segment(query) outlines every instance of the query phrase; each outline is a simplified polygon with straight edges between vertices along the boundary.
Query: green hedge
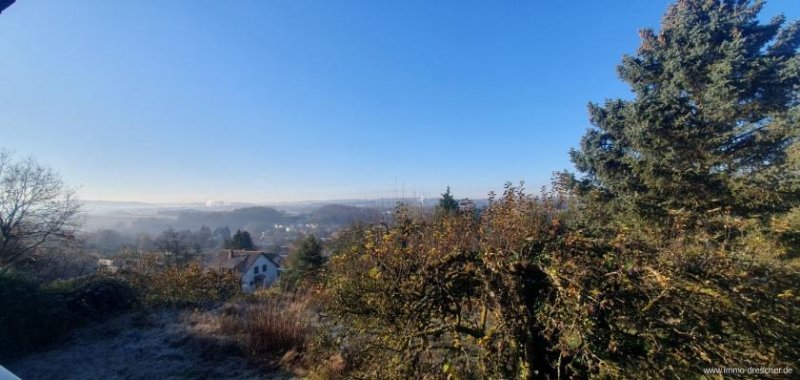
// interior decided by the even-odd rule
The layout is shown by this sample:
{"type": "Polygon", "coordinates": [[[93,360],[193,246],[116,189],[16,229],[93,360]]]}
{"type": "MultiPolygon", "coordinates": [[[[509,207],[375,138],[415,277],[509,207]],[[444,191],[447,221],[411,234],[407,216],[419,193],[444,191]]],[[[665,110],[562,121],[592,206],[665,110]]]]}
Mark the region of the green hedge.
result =
{"type": "Polygon", "coordinates": [[[89,321],[115,314],[133,308],[138,302],[135,291],[126,281],[116,278],[104,276],[90,276],[68,281],[60,281],[43,285],[21,274],[7,271],[0,271],[0,358],[5,358],[13,355],[30,351],[55,342],[63,338],[67,332],[89,321]]]}

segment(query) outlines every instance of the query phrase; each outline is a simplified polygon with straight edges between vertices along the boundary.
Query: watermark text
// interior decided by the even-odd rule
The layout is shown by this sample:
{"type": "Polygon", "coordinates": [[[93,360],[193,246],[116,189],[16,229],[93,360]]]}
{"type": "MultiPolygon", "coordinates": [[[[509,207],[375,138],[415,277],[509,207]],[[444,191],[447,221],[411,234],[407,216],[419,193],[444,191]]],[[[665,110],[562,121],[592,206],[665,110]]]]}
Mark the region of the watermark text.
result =
{"type": "Polygon", "coordinates": [[[723,368],[720,367],[716,368],[704,368],[703,370],[704,374],[718,374],[725,375],[727,374],[732,375],[745,374],[768,375],[788,375],[793,373],[793,368],[789,367],[725,367],[723,368]]]}

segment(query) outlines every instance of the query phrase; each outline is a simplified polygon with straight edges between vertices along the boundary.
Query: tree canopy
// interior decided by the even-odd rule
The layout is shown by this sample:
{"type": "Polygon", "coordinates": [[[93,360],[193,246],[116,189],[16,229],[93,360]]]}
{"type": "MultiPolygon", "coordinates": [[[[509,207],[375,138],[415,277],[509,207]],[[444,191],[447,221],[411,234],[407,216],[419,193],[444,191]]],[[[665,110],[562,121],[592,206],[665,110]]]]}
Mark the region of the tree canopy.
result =
{"type": "Polygon", "coordinates": [[[614,99],[588,106],[592,127],[583,137],[579,149],[571,152],[572,161],[583,175],[580,188],[599,192],[628,210],[651,216],[663,216],[670,210],[706,211],[720,207],[729,208],[737,215],[752,215],[762,212],[787,210],[800,201],[800,171],[791,168],[787,156],[790,147],[796,150],[800,115],[798,88],[800,84],[800,58],[796,52],[800,41],[800,26],[798,22],[787,23],[781,15],[764,24],[757,19],[764,2],[724,0],[681,0],[669,7],[658,31],[644,29],[641,33],[642,42],[635,55],[625,56],[618,70],[620,77],[632,87],[633,100],[614,99]]]}
{"type": "Polygon", "coordinates": [[[241,230],[237,230],[233,235],[231,239],[226,241],[224,245],[224,249],[249,250],[255,250],[256,248],[248,231],[241,230]]]}
{"type": "Polygon", "coordinates": [[[323,243],[314,235],[312,234],[298,240],[295,244],[295,248],[291,251],[287,260],[287,271],[285,275],[285,279],[289,285],[294,286],[303,279],[315,276],[326,262],[326,258],[323,254],[323,243]]]}
{"type": "Polygon", "coordinates": [[[455,199],[451,193],[450,187],[447,185],[446,192],[441,194],[441,197],[437,206],[437,210],[442,213],[453,213],[459,211],[459,202],[455,199]]]}

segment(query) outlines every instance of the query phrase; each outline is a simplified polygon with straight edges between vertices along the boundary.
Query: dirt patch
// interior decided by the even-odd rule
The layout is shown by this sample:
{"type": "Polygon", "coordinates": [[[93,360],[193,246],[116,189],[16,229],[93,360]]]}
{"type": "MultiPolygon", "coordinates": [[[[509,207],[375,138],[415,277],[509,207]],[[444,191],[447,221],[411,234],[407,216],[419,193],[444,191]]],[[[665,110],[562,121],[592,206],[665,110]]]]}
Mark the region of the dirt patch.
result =
{"type": "Polygon", "coordinates": [[[151,313],[136,312],[119,316],[96,325],[76,330],[67,341],[51,350],[27,355],[4,366],[25,380],[90,379],[293,379],[293,375],[278,371],[266,372],[251,365],[245,358],[238,345],[224,334],[209,311],[186,311],[165,310],[151,313]]]}

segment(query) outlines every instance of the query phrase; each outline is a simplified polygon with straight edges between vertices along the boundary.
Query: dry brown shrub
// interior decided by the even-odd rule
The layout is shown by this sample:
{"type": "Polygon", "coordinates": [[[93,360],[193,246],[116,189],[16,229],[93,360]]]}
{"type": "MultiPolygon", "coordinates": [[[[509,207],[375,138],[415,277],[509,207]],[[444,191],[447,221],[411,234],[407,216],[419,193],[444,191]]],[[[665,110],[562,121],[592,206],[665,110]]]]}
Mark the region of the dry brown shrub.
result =
{"type": "Polygon", "coordinates": [[[309,332],[309,326],[306,319],[273,304],[268,304],[249,310],[245,317],[245,341],[251,355],[258,357],[263,356],[269,356],[279,353],[284,353],[291,349],[302,347],[309,332]]]}
{"type": "Polygon", "coordinates": [[[294,352],[296,356],[302,356],[309,338],[315,332],[314,321],[315,315],[310,305],[311,296],[303,293],[291,292],[265,291],[249,296],[246,301],[226,304],[219,309],[217,315],[219,331],[235,339],[252,362],[267,368],[282,367],[292,367],[299,364],[300,359],[294,360],[281,360],[290,352],[294,352]]]}
{"type": "Polygon", "coordinates": [[[239,294],[240,290],[239,280],[235,274],[226,272],[206,271],[198,264],[194,263],[185,267],[175,266],[159,267],[155,265],[145,265],[127,270],[121,273],[139,292],[143,302],[147,305],[156,306],[208,306],[231,298],[239,294]]]}

